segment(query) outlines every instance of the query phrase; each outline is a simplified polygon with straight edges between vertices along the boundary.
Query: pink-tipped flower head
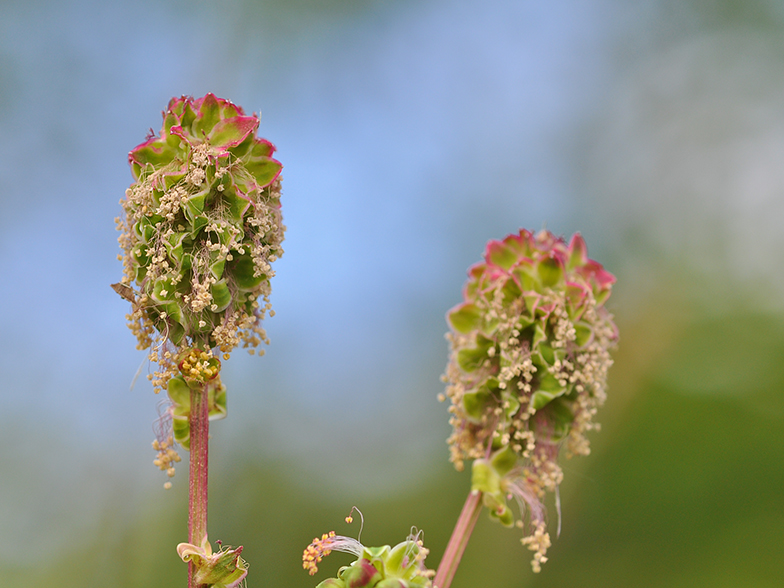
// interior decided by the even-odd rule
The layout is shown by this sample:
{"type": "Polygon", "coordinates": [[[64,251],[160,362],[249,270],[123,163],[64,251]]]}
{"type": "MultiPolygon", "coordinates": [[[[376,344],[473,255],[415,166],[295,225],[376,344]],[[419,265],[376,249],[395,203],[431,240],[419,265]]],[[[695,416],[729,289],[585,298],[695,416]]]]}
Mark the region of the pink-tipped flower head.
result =
{"type": "Polygon", "coordinates": [[[285,231],[280,211],[280,163],[271,156],[276,149],[269,141],[256,137],[260,118],[246,115],[240,107],[209,93],[200,99],[184,97],[172,99],[163,115],[162,130],[131,151],[128,158],[135,181],[121,201],[125,215],[118,223],[125,276],[115,289],[134,304],[128,322],[142,348],[148,348],[159,338],[158,358],[166,365],[157,387],[163,387],[173,371],[172,359],[180,348],[220,349],[225,355],[241,344],[252,349],[268,339],[260,323],[269,309],[270,280],[274,274],[271,265],[283,252],[281,245],[285,231]],[[168,358],[164,357],[168,347],[174,353],[168,358]]]}
{"type": "Polygon", "coordinates": [[[576,233],[568,243],[545,230],[536,234],[523,230],[500,241],[489,241],[483,261],[469,268],[463,302],[448,312],[451,352],[445,375],[453,429],[449,441],[452,461],[460,471],[466,460],[474,460],[474,489],[484,492],[485,503],[502,523],[512,525],[516,521],[506,504],[506,497],[515,497],[519,505],[528,512],[531,534],[523,542],[536,552],[534,569],[538,569],[550,540],[545,529],[542,500],[547,491],[555,492],[563,476],[557,459],[562,445],[566,446],[568,454],[588,454],[590,445],[584,433],[597,427],[592,418],[605,399],[607,371],[611,365],[610,351],[619,337],[611,316],[604,307],[615,278],[598,263],[588,258],[584,239],[576,233]]]}

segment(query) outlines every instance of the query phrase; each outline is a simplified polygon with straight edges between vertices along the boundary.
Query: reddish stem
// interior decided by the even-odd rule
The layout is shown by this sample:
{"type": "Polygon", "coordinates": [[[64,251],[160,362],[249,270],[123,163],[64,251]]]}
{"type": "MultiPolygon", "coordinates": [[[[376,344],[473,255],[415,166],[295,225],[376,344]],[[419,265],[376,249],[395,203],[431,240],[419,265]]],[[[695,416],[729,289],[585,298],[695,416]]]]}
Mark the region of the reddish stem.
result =
{"type": "MultiPolygon", "coordinates": [[[[206,385],[200,389],[191,389],[191,408],[189,417],[190,431],[190,450],[189,515],[189,543],[199,546],[207,535],[208,475],[209,410],[207,387],[206,385]]],[[[188,571],[188,588],[198,588],[193,579],[195,568],[194,563],[190,561],[188,571]]]]}
{"type": "Polygon", "coordinates": [[[483,506],[481,491],[470,491],[439,566],[433,583],[435,588],[449,588],[483,506]]]}

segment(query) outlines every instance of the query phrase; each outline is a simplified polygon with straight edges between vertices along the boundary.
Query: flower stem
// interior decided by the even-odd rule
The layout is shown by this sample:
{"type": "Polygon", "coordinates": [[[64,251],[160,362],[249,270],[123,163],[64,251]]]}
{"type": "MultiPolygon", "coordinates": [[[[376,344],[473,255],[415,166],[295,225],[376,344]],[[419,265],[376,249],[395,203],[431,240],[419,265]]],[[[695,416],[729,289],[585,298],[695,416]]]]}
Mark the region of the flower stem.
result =
{"type": "MultiPolygon", "coordinates": [[[[189,511],[189,543],[200,546],[207,535],[208,477],[209,407],[207,385],[199,389],[191,389],[191,409],[189,417],[190,428],[189,511]]],[[[198,588],[193,579],[195,566],[192,560],[189,564],[188,581],[188,588],[198,588]]]]}
{"type": "Polygon", "coordinates": [[[437,571],[434,581],[435,588],[449,588],[482,508],[482,492],[476,490],[470,492],[464,505],[437,571]]]}

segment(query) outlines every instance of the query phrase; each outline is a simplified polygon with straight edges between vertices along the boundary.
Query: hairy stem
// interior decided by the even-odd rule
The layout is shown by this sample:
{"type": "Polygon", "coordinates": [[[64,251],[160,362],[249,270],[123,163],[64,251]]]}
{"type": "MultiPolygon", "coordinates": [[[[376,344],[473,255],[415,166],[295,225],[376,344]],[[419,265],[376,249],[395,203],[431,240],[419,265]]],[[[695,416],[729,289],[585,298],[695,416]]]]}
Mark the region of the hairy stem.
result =
{"type": "MultiPolygon", "coordinates": [[[[189,543],[199,546],[207,535],[208,477],[209,407],[207,385],[199,389],[191,389],[191,409],[189,417],[190,433],[189,529],[189,543]]],[[[195,568],[194,562],[189,562],[188,588],[198,588],[193,579],[195,568]]]]}
{"type": "Polygon", "coordinates": [[[439,566],[433,583],[436,588],[449,588],[482,508],[482,493],[477,490],[469,493],[439,566]]]}

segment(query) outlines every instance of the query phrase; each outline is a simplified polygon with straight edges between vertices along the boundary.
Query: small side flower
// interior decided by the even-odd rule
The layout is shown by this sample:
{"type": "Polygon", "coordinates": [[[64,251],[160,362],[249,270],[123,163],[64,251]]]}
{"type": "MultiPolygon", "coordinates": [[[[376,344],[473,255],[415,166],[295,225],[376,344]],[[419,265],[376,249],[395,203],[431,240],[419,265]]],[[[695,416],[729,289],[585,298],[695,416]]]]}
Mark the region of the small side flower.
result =
{"type": "Polygon", "coordinates": [[[432,579],[434,572],[426,568],[424,561],[429,551],[424,546],[420,533],[412,528],[412,532],[406,540],[393,547],[387,545],[380,547],[366,547],[353,538],[337,535],[332,531],[314,539],[303,553],[303,567],[313,576],[318,570],[318,564],[333,551],[349,553],[357,557],[357,560],[348,566],[341,567],[336,577],[327,579],[318,584],[317,588],[432,588],[432,579]]]}

